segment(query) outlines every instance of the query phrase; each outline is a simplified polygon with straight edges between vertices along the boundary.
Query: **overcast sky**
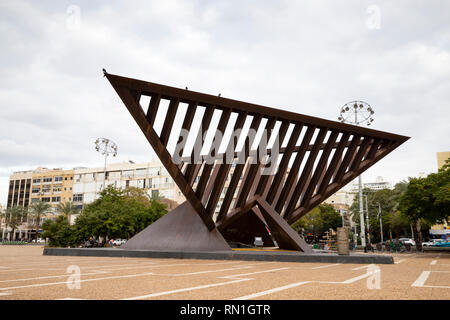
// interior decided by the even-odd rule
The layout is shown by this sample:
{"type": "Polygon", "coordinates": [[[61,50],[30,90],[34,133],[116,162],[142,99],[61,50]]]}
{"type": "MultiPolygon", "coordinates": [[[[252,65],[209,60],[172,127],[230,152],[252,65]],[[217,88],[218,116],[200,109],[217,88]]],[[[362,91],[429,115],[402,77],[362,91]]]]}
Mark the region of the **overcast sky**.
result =
{"type": "Polygon", "coordinates": [[[115,141],[120,149],[116,161],[147,162],[154,156],[150,146],[101,71],[102,67],[111,73],[198,91],[283,109],[336,121],[341,106],[352,100],[361,99],[371,104],[375,111],[373,128],[412,137],[362,176],[365,181],[374,180],[378,175],[394,183],[412,176],[437,171],[436,151],[450,151],[450,1],[143,1],[0,1],[0,204],[6,203],[9,176],[15,171],[37,168],[37,166],[71,168],[75,166],[101,167],[104,159],[93,149],[96,137],[107,137],[115,141]]]}

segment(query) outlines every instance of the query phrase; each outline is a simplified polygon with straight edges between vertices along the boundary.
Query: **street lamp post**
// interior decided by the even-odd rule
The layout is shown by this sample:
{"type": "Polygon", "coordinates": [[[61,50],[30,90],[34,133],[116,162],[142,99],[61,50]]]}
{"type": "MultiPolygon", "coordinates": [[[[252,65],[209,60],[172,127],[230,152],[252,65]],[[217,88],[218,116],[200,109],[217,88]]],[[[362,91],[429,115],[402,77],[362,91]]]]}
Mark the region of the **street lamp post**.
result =
{"type": "Polygon", "coordinates": [[[383,243],[383,230],[382,223],[381,206],[379,202],[378,203],[378,214],[380,225],[380,231],[381,239],[381,243],[383,243]]]}
{"type": "MultiPolygon", "coordinates": [[[[374,120],[372,117],[374,111],[371,106],[367,103],[363,101],[352,101],[347,103],[341,108],[340,115],[337,119],[343,123],[351,123],[349,124],[359,125],[365,122],[368,127],[374,120]]],[[[360,216],[361,245],[365,248],[366,244],[364,222],[362,187],[362,179],[360,174],[358,178],[359,206],[360,216]]]]}
{"type": "Polygon", "coordinates": [[[368,242],[369,246],[371,245],[370,228],[369,217],[368,200],[368,196],[366,195],[364,195],[366,204],[366,226],[368,242]]]}
{"type": "Polygon", "coordinates": [[[111,154],[114,158],[117,154],[117,145],[112,140],[105,138],[98,138],[95,142],[95,150],[101,154],[105,156],[104,165],[104,172],[103,183],[101,189],[101,190],[105,188],[106,178],[106,173],[107,157],[111,154]]]}

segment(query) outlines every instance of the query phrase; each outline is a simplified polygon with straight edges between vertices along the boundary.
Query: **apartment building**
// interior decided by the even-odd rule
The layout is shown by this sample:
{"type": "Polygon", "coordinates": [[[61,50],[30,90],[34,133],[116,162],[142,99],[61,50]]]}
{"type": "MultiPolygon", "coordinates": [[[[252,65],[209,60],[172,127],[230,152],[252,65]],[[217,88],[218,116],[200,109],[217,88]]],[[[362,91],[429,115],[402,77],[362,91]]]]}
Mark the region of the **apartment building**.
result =
{"type": "Polygon", "coordinates": [[[48,202],[51,206],[52,213],[56,213],[56,208],[59,203],[69,201],[67,202],[72,202],[73,186],[73,182],[74,170],[64,170],[60,168],[49,169],[40,167],[33,171],[32,180],[31,199],[31,203],[39,201],[48,202]]]}
{"type": "Polygon", "coordinates": [[[7,202],[7,207],[11,207],[16,205],[19,206],[28,207],[30,202],[31,184],[33,173],[32,169],[27,171],[23,171],[15,172],[10,177],[7,202]]]}
{"type": "MultiPolygon", "coordinates": [[[[386,189],[392,189],[392,185],[389,181],[384,181],[382,177],[378,176],[375,181],[376,182],[367,182],[363,181],[363,189],[366,188],[376,191],[386,189]]],[[[355,193],[359,192],[358,189],[359,188],[357,180],[350,185],[350,192],[354,192],[355,193]]]]}
{"type": "MultiPolygon", "coordinates": [[[[50,169],[42,167],[31,170],[15,172],[10,176],[7,207],[17,206],[29,207],[31,203],[39,201],[48,202],[51,206],[51,210],[42,218],[42,222],[48,219],[55,219],[58,214],[57,209],[58,204],[62,202],[72,202],[80,209],[97,199],[104,184],[122,188],[130,186],[145,189],[149,196],[158,197],[168,206],[169,211],[185,200],[182,194],[159,160],[147,163],[140,164],[128,163],[117,163],[108,165],[106,169],[106,179],[104,179],[104,167],[94,168],[79,167],[68,170],[57,168],[50,169]]],[[[32,217],[18,227],[14,235],[9,235],[10,239],[27,238],[36,232],[33,227],[35,223],[32,217]]],[[[4,223],[2,229],[2,234],[5,238],[4,223]]],[[[71,223],[75,221],[76,215],[71,218],[71,223]]]]}
{"type": "MultiPolygon", "coordinates": [[[[73,190],[72,201],[74,205],[81,209],[86,205],[94,201],[99,197],[99,193],[105,185],[107,186],[111,185],[118,188],[134,187],[144,189],[149,196],[160,198],[168,205],[168,210],[172,209],[185,200],[183,195],[167,171],[159,160],[156,160],[151,162],[138,164],[128,162],[108,164],[106,168],[106,178],[104,167],[92,168],[88,168],[80,167],[74,168],[73,190]]],[[[77,218],[74,215],[73,219],[77,218]]]]}
{"type": "MultiPolygon", "coordinates": [[[[15,172],[10,178],[10,186],[8,206],[15,204],[27,207],[29,204],[40,200],[51,204],[51,211],[41,220],[55,219],[58,213],[56,209],[59,203],[69,201],[80,209],[98,199],[100,191],[106,186],[112,185],[117,188],[135,187],[145,190],[150,197],[157,197],[168,206],[169,211],[186,200],[184,196],[165,168],[159,160],[154,160],[150,162],[136,164],[131,162],[113,163],[107,165],[105,177],[105,167],[90,168],[84,167],[78,167],[68,170],[64,170],[60,168],[49,169],[40,167],[34,170],[19,172],[15,172]]],[[[222,204],[236,164],[232,164],[229,173],[225,181],[225,186],[219,198],[213,217],[214,219],[222,204]]],[[[17,232],[16,237],[28,232],[30,228],[24,224],[17,232]]],[[[194,191],[202,173],[202,172],[201,169],[193,183],[194,191]]],[[[233,208],[240,185],[240,180],[230,207],[233,208]]],[[[75,221],[77,215],[71,215],[71,224],[75,221]]],[[[28,221],[33,226],[33,220],[28,221]]]]}

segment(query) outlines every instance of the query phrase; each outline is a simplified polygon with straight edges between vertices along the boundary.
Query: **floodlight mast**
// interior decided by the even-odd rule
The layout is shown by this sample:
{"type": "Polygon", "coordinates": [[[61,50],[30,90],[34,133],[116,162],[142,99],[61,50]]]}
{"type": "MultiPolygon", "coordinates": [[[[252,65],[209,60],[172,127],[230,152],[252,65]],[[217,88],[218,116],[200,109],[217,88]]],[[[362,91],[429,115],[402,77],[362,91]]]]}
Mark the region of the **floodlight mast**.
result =
{"type": "Polygon", "coordinates": [[[109,139],[105,138],[97,138],[95,142],[95,150],[101,154],[105,156],[104,167],[104,172],[103,183],[100,189],[101,191],[105,188],[106,179],[106,175],[107,157],[111,154],[114,158],[117,154],[117,147],[116,143],[109,139]]]}
{"type": "MultiPolygon", "coordinates": [[[[340,115],[337,119],[343,123],[347,123],[356,125],[360,125],[362,122],[367,121],[366,125],[369,127],[374,120],[372,116],[375,113],[372,107],[367,103],[363,101],[359,101],[355,100],[347,103],[341,108],[340,115]],[[354,121],[352,119],[354,115],[354,121]]],[[[360,174],[358,177],[359,209],[360,215],[360,232],[361,244],[364,248],[366,245],[366,231],[364,225],[364,209],[363,204],[362,183],[362,179],[360,174]]],[[[367,237],[370,237],[369,233],[367,237]]],[[[370,244],[370,238],[369,241],[370,244]]]]}

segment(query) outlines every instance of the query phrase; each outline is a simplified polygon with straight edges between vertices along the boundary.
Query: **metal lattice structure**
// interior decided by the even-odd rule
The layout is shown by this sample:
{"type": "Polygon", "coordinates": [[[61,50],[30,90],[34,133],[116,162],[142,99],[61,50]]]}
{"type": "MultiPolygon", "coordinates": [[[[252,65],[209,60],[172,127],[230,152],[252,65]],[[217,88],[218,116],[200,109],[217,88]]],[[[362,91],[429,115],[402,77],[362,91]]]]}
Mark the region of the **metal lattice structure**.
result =
{"type": "MultiPolygon", "coordinates": [[[[134,79],[104,73],[183,194],[209,231],[218,230],[229,241],[247,241],[264,232],[264,226],[268,226],[279,247],[304,251],[309,251],[304,242],[289,226],[334,193],[406,141],[408,137],[374,130],[225,98],[134,79]],[[226,154],[212,150],[212,146],[206,146],[211,152],[214,161],[208,161],[195,148],[184,157],[180,157],[184,152],[185,142],[191,138],[183,138],[179,130],[172,130],[177,113],[182,120],[182,128],[203,145],[209,130],[224,132],[231,129],[239,133],[226,141],[224,136],[214,138],[213,143],[225,146],[227,151],[232,151],[232,161],[225,161],[226,154]],[[248,129],[267,132],[267,138],[280,142],[278,150],[268,147],[254,136],[245,137],[244,152],[239,152],[235,149],[236,143],[245,133],[245,123],[248,129]],[[154,129],[156,116],[163,100],[168,100],[160,135],[154,129]],[[177,155],[168,152],[167,145],[173,134],[178,142],[177,155]],[[192,130],[196,114],[196,119],[202,119],[199,130],[192,130]],[[150,98],[148,105],[143,105],[145,95],[150,98]],[[258,156],[262,149],[266,150],[267,156],[258,156]],[[217,125],[212,125],[214,114],[218,120],[217,125]],[[256,151],[250,151],[253,144],[257,145],[256,151]],[[274,165],[271,170],[267,164],[268,160],[274,165]],[[263,168],[272,171],[263,175],[263,168]],[[185,105],[182,111],[181,104],[185,105]],[[222,193],[223,199],[219,202],[222,193]]],[[[265,243],[271,244],[271,238],[264,234],[265,243]]]]}

